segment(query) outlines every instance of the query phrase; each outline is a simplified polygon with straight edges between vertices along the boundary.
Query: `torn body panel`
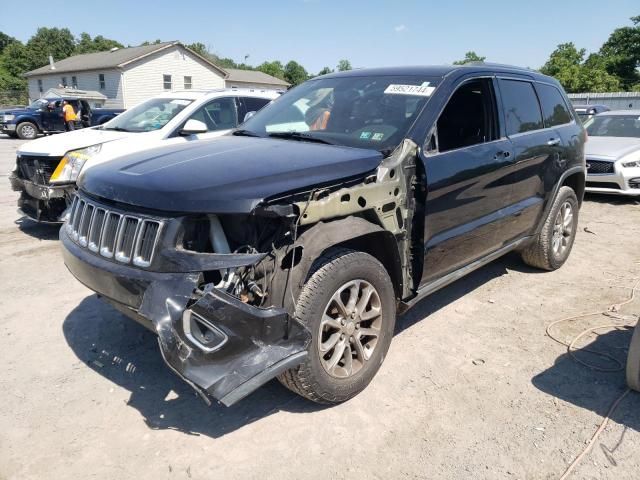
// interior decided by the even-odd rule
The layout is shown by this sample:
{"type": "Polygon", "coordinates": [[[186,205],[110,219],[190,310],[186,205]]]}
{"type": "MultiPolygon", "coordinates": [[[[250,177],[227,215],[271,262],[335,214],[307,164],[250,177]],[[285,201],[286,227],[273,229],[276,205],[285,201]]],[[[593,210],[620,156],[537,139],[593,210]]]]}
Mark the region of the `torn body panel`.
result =
{"type": "Polygon", "coordinates": [[[412,220],[415,204],[412,188],[416,175],[416,145],[407,139],[392,155],[382,161],[375,172],[331,186],[314,187],[310,192],[296,192],[263,202],[249,214],[185,214],[173,217],[142,210],[121,208],[118,204],[105,204],[81,192],[60,235],[68,268],[83,283],[106,298],[122,312],[148,326],[158,334],[162,355],[169,367],[205,396],[210,395],[229,406],[275,376],[304,362],[312,334],[295,316],[296,299],[313,269],[313,264],[329,248],[339,245],[367,251],[383,262],[394,281],[398,300],[412,297],[414,289],[414,265],[411,258],[412,220]],[[157,225],[154,239],[137,231],[135,225],[157,225]],[[110,219],[118,223],[113,246],[103,244],[109,235],[110,219]],[[91,249],[93,230],[102,230],[102,239],[91,249]],[[144,255],[146,241],[148,246],[144,264],[135,263],[136,255],[144,255]],[[128,228],[135,232],[128,241],[128,228]]]}

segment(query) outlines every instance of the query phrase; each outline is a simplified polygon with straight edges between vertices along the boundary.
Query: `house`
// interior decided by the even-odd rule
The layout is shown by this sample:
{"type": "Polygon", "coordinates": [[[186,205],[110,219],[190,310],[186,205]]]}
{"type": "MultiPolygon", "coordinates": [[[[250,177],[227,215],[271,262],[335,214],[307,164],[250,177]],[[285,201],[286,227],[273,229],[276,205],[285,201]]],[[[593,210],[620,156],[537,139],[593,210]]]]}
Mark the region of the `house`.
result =
{"type": "Polygon", "coordinates": [[[91,91],[96,91],[106,96],[104,107],[109,108],[129,108],[149,98],[166,91],[190,89],[211,89],[235,86],[283,90],[289,85],[285,82],[260,72],[250,72],[251,74],[260,73],[260,75],[245,75],[240,69],[232,74],[176,41],[119,49],[115,48],[109,51],[77,55],[58,61],[52,59],[48,65],[26,73],[28,81],[29,99],[34,100],[41,97],[51,88],[68,87],[91,91]]]}
{"type": "Polygon", "coordinates": [[[228,76],[226,79],[226,87],[231,88],[257,88],[262,89],[285,90],[291,85],[288,82],[259,71],[246,70],[227,68],[228,76]]]}

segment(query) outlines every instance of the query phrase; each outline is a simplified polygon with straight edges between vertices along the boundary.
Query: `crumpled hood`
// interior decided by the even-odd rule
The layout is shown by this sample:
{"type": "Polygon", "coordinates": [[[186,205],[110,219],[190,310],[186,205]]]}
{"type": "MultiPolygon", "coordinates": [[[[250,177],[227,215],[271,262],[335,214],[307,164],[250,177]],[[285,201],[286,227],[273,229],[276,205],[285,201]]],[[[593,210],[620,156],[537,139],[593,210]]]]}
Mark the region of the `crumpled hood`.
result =
{"type": "Polygon", "coordinates": [[[585,152],[587,157],[591,156],[606,157],[616,160],[621,158],[640,149],[640,138],[624,137],[616,137],[590,136],[585,146],[585,152]]]}
{"type": "Polygon", "coordinates": [[[55,156],[63,156],[66,152],[94,145],[142,134],[138,133],[122,132],[108,130],[103,130],[95,128],[86,128],[73,131],[39,138],[28,142],[21,145],[18,150],[18,154],[25,154],[55,156]]]}
{"type": "Polygon", "coordinates": [[[172,145],[131,154],[97,165],[82,174],[77,182],[81,189],[94,196],[141,207],[172,212],[227,213],[248,213],[263,200],[272,196],[346,178],[362,175],[375,169],[384,157],[377,151],[311,143],[293,140],[226,136],[208,141],[199,141],[186,145],[172,145]]]}

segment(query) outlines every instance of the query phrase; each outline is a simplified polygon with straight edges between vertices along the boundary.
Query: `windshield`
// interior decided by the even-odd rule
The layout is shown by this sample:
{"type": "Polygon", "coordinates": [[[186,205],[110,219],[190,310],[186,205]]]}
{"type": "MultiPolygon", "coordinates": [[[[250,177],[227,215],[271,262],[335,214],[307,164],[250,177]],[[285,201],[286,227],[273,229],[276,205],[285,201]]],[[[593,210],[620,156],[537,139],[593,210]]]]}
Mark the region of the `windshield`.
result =
{"type": "Polygon", "coordinates": [[[42,108],[48,104],[48,101],[44,99],[38,99],[31,103],[28,108],[37,110],[42,108]]]}
{"type": "Polygon", "coordinates": [[[146,132],[161,129],[181,111],[194,101],[186,99],[154,98],[144,102],[131,109],[124,112],[103,125],[103,129],[133,132],[146,132]]]}
{"type": "Polygon", "coordinates": [[[260,111],[243,124],[243,130],[264,136],[324,142],[343,146],[383,150],[393,148],[400,143],[435,89],[440,79],[414,76],[349,76],[311,80],[288,92],[267,108],[260,111]]]}
{"type": "Polygon", "coordinates": [[[585,127],[589,136],[627,137],[640,138],[640,115],[607,115],[605,116],[595,116],[586,122],[585,127]]]}

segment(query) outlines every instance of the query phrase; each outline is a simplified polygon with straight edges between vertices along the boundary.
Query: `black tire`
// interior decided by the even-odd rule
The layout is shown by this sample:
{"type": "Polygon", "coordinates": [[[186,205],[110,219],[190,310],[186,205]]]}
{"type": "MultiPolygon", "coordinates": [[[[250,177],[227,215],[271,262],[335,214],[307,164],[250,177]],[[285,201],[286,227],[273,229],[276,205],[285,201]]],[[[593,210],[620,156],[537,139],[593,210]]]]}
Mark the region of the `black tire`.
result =
{"type": "Polygon", "coordinates": [[[560,188],[541,230],[532,243],[521,252],[524,262],[530,266],[549,271],[555,270],[561,267],[568,258],[574,243],[578,224],[579,204],[574,191],[570,187],[564,186],[560,188]],[[566,237],[567,245],[561,252],[554,251],[553,244],[554,226],[561,209],[567,202],[572,208],[573,219],[571,227],[566,237]]]}
{"type": "Polygon", "coordinates": [[[330,404],[343,402],[353,397],[366,388],[379,369],[385,357],[392,339],[395,325],[396,309],[394,288],[388,273],[382,264],[369,254],[342,248],[336,248],[329,251],[315,262],[310,275],[298,298],[296,309],[296,318],[310,329],[313,336],[308,348],[309,354],[303,364],[282,374],[278,378],[281,383],[294,392],[317,403],[330,404]],[[379,296],[382,322],[378,339],[371,356],[358,371],[345,378],[337,378],[327,373],[321,362],[318,346],[321,317],[332,297],[341,287],[352,280],[364,280],[374,287],[379,296]]]}
{"type": "Polygon", "coordinates": [[[17,136],[21,139],[29,140],[37,138],[38,132],[38,127],[34,123],[25,121],[17,125],[16,132],[17,136]]]}

